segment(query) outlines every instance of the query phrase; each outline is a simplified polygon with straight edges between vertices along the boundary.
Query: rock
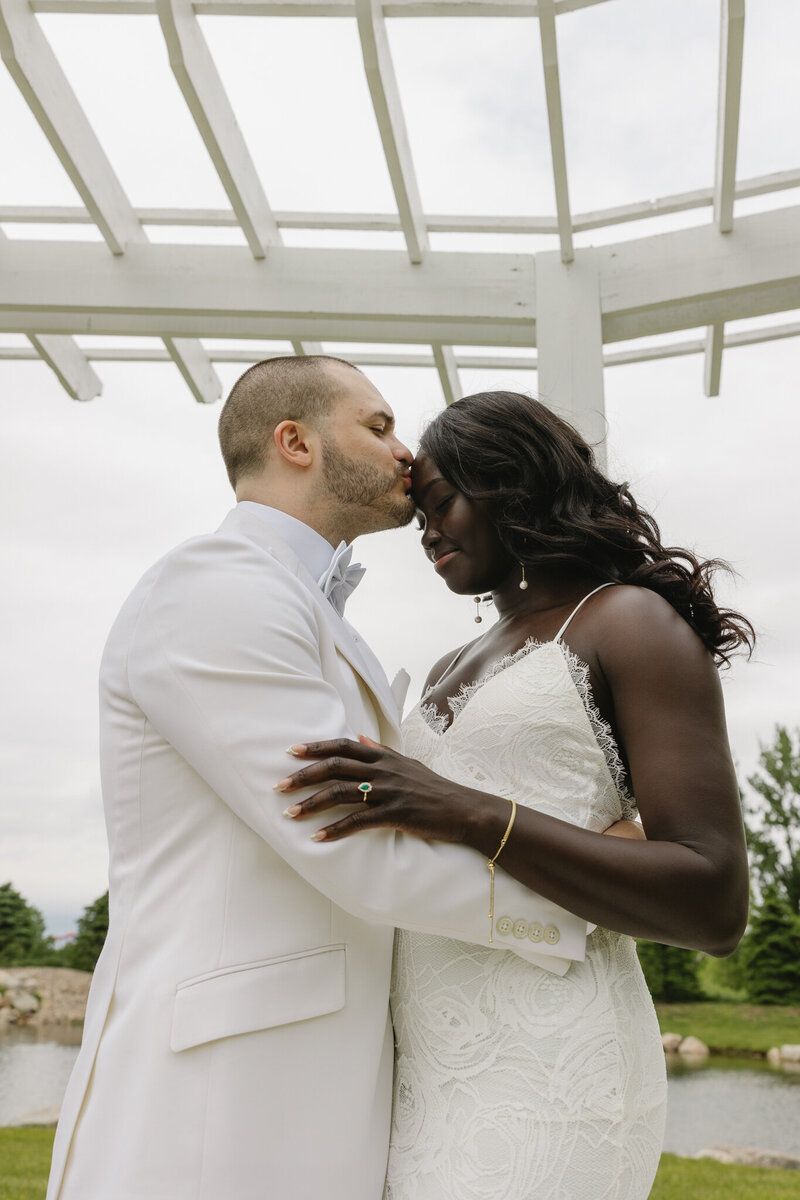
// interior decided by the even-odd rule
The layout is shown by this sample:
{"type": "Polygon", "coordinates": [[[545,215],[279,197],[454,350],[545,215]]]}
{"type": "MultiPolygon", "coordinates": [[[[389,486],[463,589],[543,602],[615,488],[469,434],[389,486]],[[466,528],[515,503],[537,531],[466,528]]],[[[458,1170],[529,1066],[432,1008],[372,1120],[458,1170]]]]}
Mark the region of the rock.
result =
{"type": "Polygon", "coordinates": [[[59,1107],[48,1107],[43,1109],[32,1110],[21,1115],[6,1122],[6,1125],[15,1127],[30,1126],[56,1126],[59,1116],[59,1107]]]}
{"type": "Polygon", "coordinates": [[[777,1047],[772,1047],[767,1051],[766,1060],[771,1067],[780,1067],[781,1063],[781,1050],[777,1047]]]}
{"type": "Polygon", "coordinates": [[[91,977],[90,973],[69,968],[53,967],[21,968],[10,968],[0,971],[0,978],[11,980],[7,987],[0,982],[0,1014],[9,1011],[14,1020],[18,1014],[22,1021],[35,1027],[54,1025],[82,1025],[91,977]],[[23,1014],[14,1009],[3,1007],[9,1004],[9,992],[26,991],[42,999],[37,1010],[23,1014]]]}
{"type": "Polygon", "coordinates": [[[0,970],[0,989],[8,988],[16,986],[17,982],[16,977],[6,970],[0,970]]]}
{"type": "Polygon", "coordinates": [[[698,1038],[691,1036],[682,1039],[678,1051],[681,1056],[696,1058],[703,1058],[708,1057],[710,1052],[708,1046],[698,1038]]]}
{"type": "Polygon", "coordinates": [[[22,988],[9,989],[5,994],[7,1002],[18,1014],[27,1015],[38,1012],[40,1006],[40,1002],[34,994],[22,988]]]}
{"type": "Polygon", "coordinates": [[[780,1053],[781,1061],[792,1063],[800,1063],[800,1045],[796,1044],[783,1044],[780,1049],[780,1053]]]}
{"type": "Polygon", "coordinates": [[[665,1053],[674,1053],[678,1051],[683,1039],[682,1036],[676,1033],[667,1032],[662,1034],[662,1043],[665,1053]]]}
{"type": "Polygon", "coordinates": [[[720,1145],[711,1147],[696,1154],[694,1158],[710,1158],[723,1163],[790,1170],[800,1170],[800,1157],[753,1148],[728,1145],[720,1145]]]}

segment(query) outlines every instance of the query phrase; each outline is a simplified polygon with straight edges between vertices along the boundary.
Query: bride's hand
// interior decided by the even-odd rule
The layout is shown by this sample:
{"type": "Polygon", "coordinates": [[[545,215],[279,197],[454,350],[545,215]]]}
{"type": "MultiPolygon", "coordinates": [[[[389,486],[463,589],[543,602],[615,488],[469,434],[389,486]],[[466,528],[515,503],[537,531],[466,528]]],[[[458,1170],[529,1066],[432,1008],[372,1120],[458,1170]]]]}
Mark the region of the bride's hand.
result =
{"type": "Polygon", "coordinates": [[[290,795],[292,791],[317,785],[324,785],[315,794],[290,806],[285,813],[288,818],[301,819],[344,805],[357,805],[350,814],[315,833],[313,840],[332,841],[366,829],[389,826],[429,840],[465,842],[470,824],[489,798],[479,792],[464,788],[436,774],[420,763],[362,736],[356,741],[344,739],[293,746],[290,752],[296,757],[316,760],[274,785],[279,792],[290,795]]]}

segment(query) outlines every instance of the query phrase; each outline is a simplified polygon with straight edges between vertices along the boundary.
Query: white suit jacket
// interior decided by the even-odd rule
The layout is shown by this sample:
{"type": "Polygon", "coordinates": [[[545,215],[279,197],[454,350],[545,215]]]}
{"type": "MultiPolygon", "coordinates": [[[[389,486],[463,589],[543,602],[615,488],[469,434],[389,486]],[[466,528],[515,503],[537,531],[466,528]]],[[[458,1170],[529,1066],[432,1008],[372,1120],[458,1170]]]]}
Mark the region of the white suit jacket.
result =
{"type": "MultiPolygon", "coordinates": [[[[397,925],[488,945],[488,874],[484,858],[469,848],[422,841],[384,829],[325,845],[309,840],[319,822],[294,822],[281,816],[287,801],[272,786],[294,766],[285,749],[295,741],[366,734],[388,745],[399,745],[397,705],[373,655],[356,641],[295,555],[259,518],[235,509],[217,532],[179,546],[151,569],[126,601],[109,636],[101,668],[101,768],[110,853],[110,928],[92,985],[81,1050],[64,1101],[54,1149],[48,1200],[381,1200],[389,1133],[393,1050],[388,1008],[393,929],[397,925]]],[[[586,924],[497,871],[496,912],[559,928],[558,948],[505,937],[494,943],[560,972],[585,953],[586,924]]]]}

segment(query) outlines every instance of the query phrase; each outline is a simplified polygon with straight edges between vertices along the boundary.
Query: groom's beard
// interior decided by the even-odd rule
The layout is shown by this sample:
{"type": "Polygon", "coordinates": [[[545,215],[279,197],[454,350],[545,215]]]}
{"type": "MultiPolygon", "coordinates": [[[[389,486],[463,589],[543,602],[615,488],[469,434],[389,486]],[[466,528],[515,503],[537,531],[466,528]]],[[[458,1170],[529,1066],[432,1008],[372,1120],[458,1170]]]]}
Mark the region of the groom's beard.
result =
{"type": "Polygon", "coordinates": [[[323,434],[322,482],[328,496],[347,509],[361,509],[369,523],[362,532],[405,526],[412,520],[416,508],[409,495],[399,495],[398,482],[401,471],[400,467],[391,471],[384,470],[376,465],[353,458],[342,451],[332,437],[323,434]]]}

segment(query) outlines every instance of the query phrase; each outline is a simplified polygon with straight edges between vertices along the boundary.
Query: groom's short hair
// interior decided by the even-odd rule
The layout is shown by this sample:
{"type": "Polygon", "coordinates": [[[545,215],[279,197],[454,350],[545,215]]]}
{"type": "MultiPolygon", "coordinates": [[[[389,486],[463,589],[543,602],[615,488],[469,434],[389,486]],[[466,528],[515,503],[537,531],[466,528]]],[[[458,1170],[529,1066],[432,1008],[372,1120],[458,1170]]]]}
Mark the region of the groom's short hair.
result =
{"type": "Polygon", "coordinates": [[[257,363],[246,371],[235,383],[222,410],[219,423],[219,438],[223,458],[229,479],[234,491],[240,478],[260,474],[267,461],[274,429],[284,420],[304,421],[318,427],[326,419],[336,398],[343,390],[337,374],[328,369],[330,364],[337,363],[359,372],[357,367],[343,359],[326,355],[273,357],[257,363]]]}

